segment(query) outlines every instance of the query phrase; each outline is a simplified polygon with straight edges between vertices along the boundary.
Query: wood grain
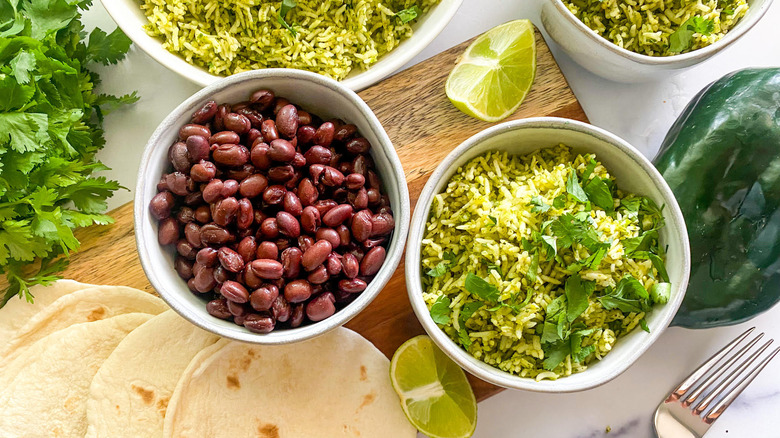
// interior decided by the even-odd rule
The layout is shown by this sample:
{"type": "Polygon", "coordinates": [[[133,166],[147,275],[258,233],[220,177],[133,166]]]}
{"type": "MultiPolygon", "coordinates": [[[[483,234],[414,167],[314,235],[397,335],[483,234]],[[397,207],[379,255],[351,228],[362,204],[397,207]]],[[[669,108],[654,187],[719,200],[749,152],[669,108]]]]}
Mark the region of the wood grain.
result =
{"type": "MultiPolygon", "coordinates": [[[[444,92],[446,78],[457,59],[470,42],[465,42],[396,75],[360,93],[382,122],[395,146],[404,168],[413,207],[430,174],[444,157],[463,140],[492,125],[469,117],[456,110],[448,100],[444,92]]],[[[63,275],[79,281],[97,284],[127,285],[154,293],[143,272],[136,252],[132,216],[132,202],[110,212],[117,222],[108,226],[95,226],[80,230],[75,234],[82,243],[81,250],[71,257],[71,263],[63,275]]],[[[357,331],[371,341],[389,357],[399,345],[411,337],[424,333],[411,308],[407,295],[403,260],[391,280],[367,309],[348,323],[347,327],[357,331]]],[[[538,68],[536,81],[523,104],[509,120],[537,116],[555,116],[587,121],[583,110],[570,89],[542,37],[537,31],[538,68]]],[[[469,376],[477,397],[480,401],[499,391],[499,388],[469,376]]],[[[396,219],[409,221],[409,217],[396,219]]]]}

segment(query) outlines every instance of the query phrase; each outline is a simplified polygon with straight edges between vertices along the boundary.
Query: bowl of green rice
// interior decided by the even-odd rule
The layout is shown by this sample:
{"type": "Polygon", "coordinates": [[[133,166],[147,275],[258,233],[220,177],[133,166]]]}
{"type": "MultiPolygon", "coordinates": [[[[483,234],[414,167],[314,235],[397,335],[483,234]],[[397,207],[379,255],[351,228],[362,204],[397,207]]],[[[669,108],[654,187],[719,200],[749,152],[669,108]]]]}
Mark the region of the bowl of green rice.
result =
{"type": "Polygon", "coordinates": [[[413,214],[406,252],[406,280],[411,305],[427,333],[445,353],[473,375],[502,387],[547,392],[579,391],[601,385],[623,372],[653,344],[670,323],[683,298],[688,281],[690,258],[686,227],[673,193],[651,163],[631,146],[613,134],[584,123],[558,118],[533,118],[499,124],[468,139],[451,152],[432,174],[421,194],[413,214]]]}
{"type": "Polygon", "coordinates": [[[463,0],[156,0],[102,0],[103,5],[122,31],[141,49],[165,67],[202,86],[208,85],[223,77],[245,71],[269,68],[288,68],[306,70],[335,79],[354,91],[358,91],[379,81],[399,69],[425,48],[448,24],[463,0]]]}
{"type": "Polygon", "coordinates": [[[692,66],[710,58],[732,44],[750,30],[765,14],[773,0],[551,0],[544,2],[541,15],[543,26],[555,42],[559,45],[581,66],[600,76],[620,82],[638,82],[659,79],[671,71],[692,66]]]}

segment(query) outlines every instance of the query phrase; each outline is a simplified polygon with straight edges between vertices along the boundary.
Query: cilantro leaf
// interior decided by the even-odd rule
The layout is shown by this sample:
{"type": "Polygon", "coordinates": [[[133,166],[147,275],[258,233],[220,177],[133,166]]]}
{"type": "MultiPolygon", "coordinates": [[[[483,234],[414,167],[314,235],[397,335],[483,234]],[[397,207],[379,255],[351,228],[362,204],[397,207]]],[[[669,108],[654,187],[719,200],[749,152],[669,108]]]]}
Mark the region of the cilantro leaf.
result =
{"type": "Polygon", "coordinates": [[[554,343],[564,338],[565,333],[564,333],[567,311],[566,297],[561,295],[550,302],[547,306],[541,341],[543,343],[554,343]]]}
{"type": "Polygon", "coordinates": [[[461,344],[464,348],[468,349],[472,343],[471,339],[468,334],[468,333],[465,329],[461,327],[458,331],[458,337],[461,344]]]}
{"type": "Polygon", "coordinates": [[[431,307],[430,314],[434,322],[438,324],[449,324],[450,320],[450,305],[451,301],[448,297],[441,295],[431,307]]]}
{"type": "Polygon", "coordinates": [[[407,23],[414,20],[419,17],[422,13],[421,9],[416,5],[409,8],[401,10],[395,13],[395,16],[403,23],[407,23]]]}
{"type": "Polygon", "coordinates": [[[621,279],[617,286],[616,293],[620,296],[634,296],[638,297],[642,299],[646,299],[649,297],[649,293],[641,283],[635,278],[633,276],[627,275],[621,279]]]}
{"type": "Polygon", "coordinates": [[[282,1],[277,19],[278,22],[295,36],[297,36],[297,32],[292,26],[292,25],[287,23],[286,18],[289,11],[297,6],[297,0],[282,0],[282,1]]]}
{"type": "Polygon", "coordinates": [[[443,255],[444,260],[440,262],[433,268],[428,271],[427,275],[434,278],[439,277],[443,275],[451,269],[451,265],[456,258],[455,254],[446,251],[443,255]]]}
{"type": "Polygon", "coordinates": [[[616,289],[608,289],[605,295],[597,299],[606,310],[618,309],[622,312],[627,313],[633,312],[638,313],[649,310],[649,305],[646,300],[649,298],[649,294],[642,284],[630,275],[629,275],[620,280],[616,289]]]}
{"type": "Polygon", "coordinates": [[[562,194],[553,199],[553,207],[558,208],[556,209],[561,209],[565,207],[566,198],[566,194],[562,194]]]}
{"type": "Polygon", "coordinates": [[[543,199],[539,196],[534,196],[531,200],[530,205],[533,205],[532,212],[537,213],[544,213],[548,211],[551,205],[546,204],[543,199]]]}
{"type": "Polygon", "coordinates": [[[487,302],[494,303],[498,301],[499,296],[499,292],[497,288],[483,279],[471,273],[468,273],[465,282],[465,287],[468,292],[481,299],[487,302]]]}
{"type": "Polygon", "coordinates": [[[132,42],[122,31],[118,26],[116,29],[109,34],[96,27],[89,35],[89,41],[87,45],[87,59],[96,61],[105,64],[115,64],[124,58],[132,42]]]}
{"type": "Polygon", "coordinates": [[[11,69],[19,84],[26,84],[30,82],[30,74],[35,67],[36,62],[35,57],[32,53],[25,50],[20,50],[18,54],[11,60],[10,65],[11,69]]]}
{"type": "Polygon", "coordinates": [[[595,160],[596,159],[591,158],[589,161],[587,166],[583,173],[582,180],[587,182],[598,164],[595,160]]]}
{"type": "Polygon", "coordinates": [[[589,200],[587,195],[581,186],[579,182],[577,177],[576,170],[572,168],[568,178],[566,182],[566,188],[567,192],[571,195],[577,200],[583,203],[587,202],[589,200]]]}
{"type": "Polygon", "coordinates": [[[78,1],[74,0],[25,0],[22,5],[30,22],[31,30],[30,37],[37,39],[42,39],[48,35],[66,28],[73,20],[79,16],[77,7],[78,1]]]}
{"type": "Polygon", "coordinates": [[[544,369],[550,371],[554,370],[560,363],[562,363],[571,352],[571,348],[569,343],[564,341],[560,341],[545,349],[545,358],[542,364],[544,369]]]}
{"type": "Polygon", "coordinates": [[[638,252],[648,251],[658,239],[658,234],[654,229],[643,233],[637,237],[629,238],[621,240],[621,244],[623,245],[624,251],[627,256],[632,256],[638,252]]]}
{"type": "Polygon", "coordinates": [[[543,235],[542,234],[541,238],[545,245],[548,249],[548,257],[552,256],[553,257],[557,255],[557,238],[553,236],[543,235]]]}
{"type": "Polygon", "coordinates": [[[642,329],[648,333],[650,333],[650,331],[649,327],[645,318],[644,317],[640,319],[639,324],[642,329]]]}
{"type": "Polygon", "coordinates": [[[485,303],[481,301],[476,301],[472,302],[469,302],[463,305],[460,310],[458,319],[460,327],[463,328],[466,322],[476,311],[485,306],[485,303]]]}
{"type": "Polygon", "coordinates": [[[710,35],[714,29],[714,21],[710,19],[705,19],[698,16],[693,16],[684,22],[675,32],[670,35],[669,40],[670,43],[669,52],[676,53],[682,52],[691,48],[693,44],[693,36],[696,32],[702,35],[710,35]]]}
{"type": "Polygon", "coordinates": [[[595,230],[584,221],[578,220],[570,214],[564,214],[553,221],[550,225],[550,230],[557,238],[557,245],[559,249],[571,247],[575,243],[579,243],[595,253],[602,244],[595,230]]]}
{"type": "Polygon", "coordinates": [[[651,252],[648,256],[656,270],[657,270],[662,281],[668,283],[670,280],[665,265],[664,261],[657,255],[651,252]]]}
{"type": "Polygon", "coordinates": [[[592,203],[601,208],[607,211],[612,211],[614,207],[614,203],[610,188],[605,182],[604,180],[597,176],[595,176],[584,186],[584,191],[592,203]]]}
{"type": "Polygon", "coordinates": [[[595,290],[595,283],[583,281],[578,274],[574,274],[567,279],[565,283],[565,292],[567,303],[567,318],[569,322],[573,322],[578,317],[588,308],[589,303],[588,296],[595,290]]]}
{"type": "Polygon", "coordinates": [[[530,263],[526,273],[526,277],[531,283],[535,283],[537,280],[537,273],[539,266],[539,254],[537,250],[532,254],[530,263]]]}
{"type": "Polygon", "coordinates": [[[490,226],[492,227],[497,225],[498,221],[499,220],[495,217],[490,215],[487,216],[491,222],[490,226]]]}

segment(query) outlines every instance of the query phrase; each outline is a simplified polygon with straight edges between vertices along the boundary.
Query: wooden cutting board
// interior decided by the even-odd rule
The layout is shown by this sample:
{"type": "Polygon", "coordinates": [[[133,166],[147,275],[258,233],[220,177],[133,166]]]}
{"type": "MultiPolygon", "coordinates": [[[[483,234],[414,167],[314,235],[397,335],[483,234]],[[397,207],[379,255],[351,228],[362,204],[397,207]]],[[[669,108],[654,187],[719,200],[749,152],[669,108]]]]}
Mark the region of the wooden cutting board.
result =
{"type": "MultiPolygon", "coordinates": [[[[444,94],[444,83],[457,58],[470,42],[465,42],[396,75],[360,93],[381,121],[395,146],[404,168],[413,208],[428,177],[444,157],[463,140],[492,125],[469,117],[455,109],[444,94]]],[[[95,226],[80,230],[75,234],[82,244],[79,252],[73,256],[63,277],[89,283],[123,285],[154,292],[143,272],[136,253],[132,216],[133,204],[129,203],[112,211],[110,215],[116,219],[116,223],[108,226],[95,226]]],[[[407,296],[403,260],[393,277],[369,307],[346,325],[372,341],[388,358],[406,340],[424,332],[413,313],[407,296]]],[[[536,81],[522,106],[509,120],[537,116],[555,116],[587,121],[586,116],[558,67],[542,37],[537,31],[538,68],[536,81]]],[[[502,389],[470,376],[478,401],[488,397],[502,389]]],[[[5,288],[4,278],[0,283],[0,287],[5,288]]],[[[407,221],[411,218],[396,218],[407,221]]]]}

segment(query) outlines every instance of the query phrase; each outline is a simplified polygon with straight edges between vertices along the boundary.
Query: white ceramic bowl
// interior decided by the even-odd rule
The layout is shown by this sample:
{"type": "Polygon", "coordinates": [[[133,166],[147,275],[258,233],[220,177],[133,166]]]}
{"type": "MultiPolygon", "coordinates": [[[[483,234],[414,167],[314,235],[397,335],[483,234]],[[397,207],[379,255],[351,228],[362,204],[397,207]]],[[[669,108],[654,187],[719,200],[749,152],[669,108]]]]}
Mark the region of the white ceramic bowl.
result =
{"type": "Polygon", "coordinates": [[[709,46],[688,53],[665,57],[654,57],[640,54],[621,48],[593,31],[568,10],[561,0],[545,0],[542,7],[541,17],[544,28],[556,43],[562,47],[578,64],[596,74],[605,78],[620,82],[632,83],[659,79],[667,72],[692,66],[708,59],[729,46],[752,28],[764,16],[773,0],[748,0],[750,7],[749,11],[741,21],[719,41],[709,46]]]}
{"type": "Polygon", "coordinates": [[[646,351],[668,326],[681,303],[687,286],[690,267],[690,256],[686,227],[680,210],[671,190],[651,163],[635,149],[617,136],[596,127],[572,120],[556,118],[532,118],[499,124],[474,135],[452,151],[436,169],[422,191],[413,215],[406,252],[406,282],[412,307],[427,333],[448,356],[473,375],[498,386],[542,392],[567,392],[583,390],[600,385],[614,378],[624,371],[646,351]],[[616,179],[620,189],[647,196],[664,207],[663,211],[666,226],[660,230],[661,246],[668,246],[666,263],[672,285],[671,298],[667,304],[655,307],[647,317],[650,333],[637,329],[619,340],[612,351],[600,361],[594,361],[586,371],[552,381],[544,380],[539,382],[507,373],[474,358],[446,335],[434,322],[422,297],[420,249],[433,197],[442,191],[457,169],[471,159],[488,151],[501,150],[520,155],[561,143],[571,146],[575,152],[594,153],[616,179]]]}
{"type": "MultiPolygon", "coordinates": [[[[380,58],[378,62],[365,70],[356,70],[340,82],[346,87],[355,91],[359,91],[372,85],[387,77],[407,63],[424,49],[444,28],[450,21],[464,0],[440,0],[442,1],[415,23],[413,36],[403,41],[393,50],[380,58]]],[[[140,8],[140,0],[101,0],[102,4],[119,27],[137,46],[162,65],[191,81],[202,86],[211,84],[222,78],[210,73],[204,68],[190,64],[181,57],[168,51],[162,47],[162,40],[148,35],[143,28],[149,22],[140,8]]]]}
{"type": "Polygon", "coordinates": [[[266,69],[238,74],[221,80],[196,93],[181,104],[164,119],[153,133],[144,150],[139,170],[134,203],[134,220],[137,248],[142,266],[151,284],[160,295],[174,310],[197,326],[221,336],[241,341],[263,344],[282,344],[312,338],[344,324],[361,311],[373,300],[387,282],[400,262],[407,234],[410,209],[408,190],[402,167],[392,143],[376,117],[364,101],[352,91],[333,80],[313,73],[289,69],[266,69]],[[337,117],[357,125],[359,132],[372,143],[371,154],[390,200],[395,219],[395,226],[384,264],[365,290],[354,301],[325,320],[292,329],[278,329],[266,334],[253,333],[231,322],[215,318],[207,313],[204,300],[193,295],[173,268],[174,250],[170,247],[162,248],[157,241],[158,222],[151,216],[148,206],[156,191],[156,185],[162,174],[170,169],[166,151],[176,141],[179,127],[189,122],[191,114],[208,100],[231,103],[246,100],[251,92],[261,88],[268,88],[324,119],[337,117]]]}

